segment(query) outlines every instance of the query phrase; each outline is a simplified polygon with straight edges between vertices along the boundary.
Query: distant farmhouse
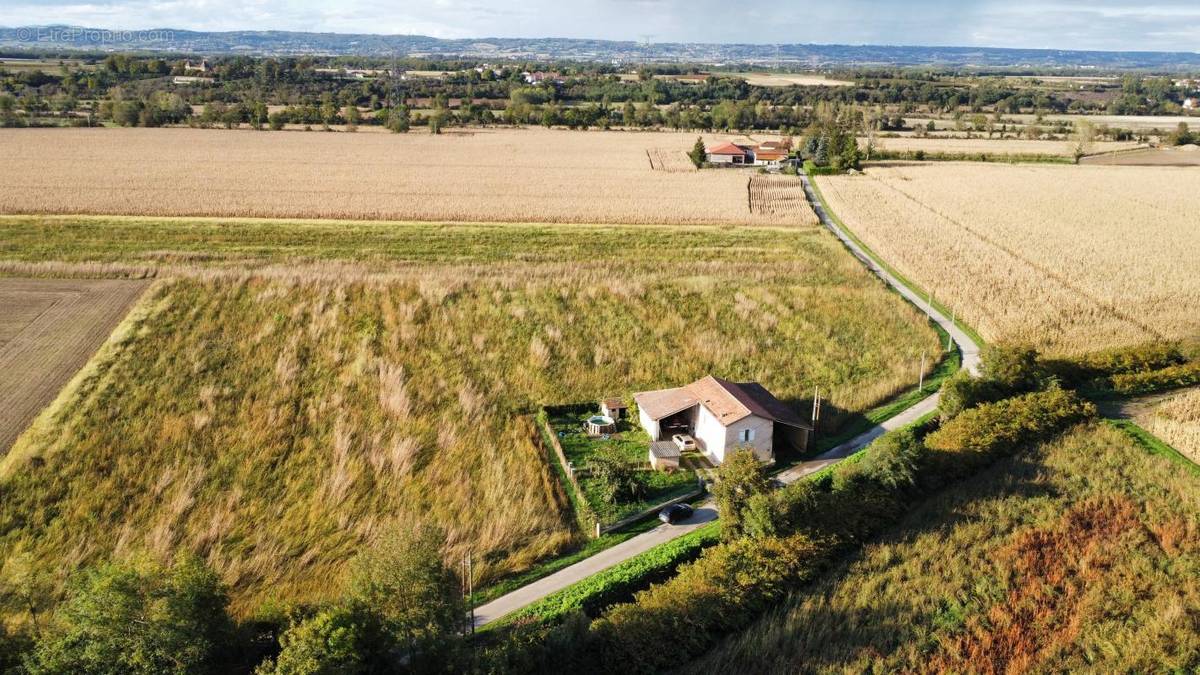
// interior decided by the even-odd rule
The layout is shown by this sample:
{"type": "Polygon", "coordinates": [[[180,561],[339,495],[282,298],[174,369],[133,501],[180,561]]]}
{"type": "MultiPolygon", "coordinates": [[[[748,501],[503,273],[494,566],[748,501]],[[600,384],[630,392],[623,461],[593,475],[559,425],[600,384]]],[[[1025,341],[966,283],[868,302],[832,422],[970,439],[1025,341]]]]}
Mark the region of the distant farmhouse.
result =
{"type": "Polygon", "coordinates": [[[709,376],[692,383],[676,388],[634,394],[640,424],[650,436],[652,444],[672,441],[675,435],[693,436],[698,451],[703,452],[715,465],[720,465],[731,450],[748,447],[761,462],[774,462],[778,451],[787,450],[803,453],[807,449],[812,427],[758,383],[736,383],[709,376]]]}
{"type": "Polygon", "coordinates": [[[789,137],[778,141],[767,141],[757,145],[743,144],[736,144],[732,142],[723,142],[706,148],[706,153],[711,164],[721,166],[762,166],[766,167],[779,166],[788,160],[792,147],[792,142],[789,137]]]}
{"type": "Polygon", "coordinates": [[[198,62],[194,63],[190,60],[186,60],[184,64],[184,69],[185,73],[189,72],[208,73],[212,71],[212,68],[206,59],[203,59],[198,62]]]}

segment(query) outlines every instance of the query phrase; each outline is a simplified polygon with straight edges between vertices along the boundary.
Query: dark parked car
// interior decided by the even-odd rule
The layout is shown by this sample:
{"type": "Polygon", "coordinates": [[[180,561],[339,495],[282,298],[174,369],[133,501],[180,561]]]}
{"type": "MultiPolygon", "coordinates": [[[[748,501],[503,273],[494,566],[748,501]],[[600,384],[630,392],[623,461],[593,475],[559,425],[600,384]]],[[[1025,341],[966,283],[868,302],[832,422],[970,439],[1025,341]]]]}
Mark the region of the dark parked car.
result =
{"type": "Polygon", "coordinates": [[[680,503],[666,507],[659,512],[658,516],[661,521],[668,524],[673,524],[691,517],[694,512],[693,508],[688,504],[680,503]]]}

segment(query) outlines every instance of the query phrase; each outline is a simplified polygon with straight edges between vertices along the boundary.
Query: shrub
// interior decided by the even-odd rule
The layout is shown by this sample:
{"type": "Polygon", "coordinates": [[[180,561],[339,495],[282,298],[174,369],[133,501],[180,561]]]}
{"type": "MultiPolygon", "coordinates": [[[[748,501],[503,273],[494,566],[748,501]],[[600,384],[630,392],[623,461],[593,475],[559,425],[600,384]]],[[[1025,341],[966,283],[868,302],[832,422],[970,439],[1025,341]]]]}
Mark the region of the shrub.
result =
{"type": "Polygon", "coordinates": [[[743,513],[752,497],[767,491],[768,485],[765,468],[749,449],[734,449],[726,458],[719,470],[719,477],[712,490],[713,495],[724,522],[722,532],[726,539],[731,539],[741,535],[743,513]]]}
{"type": "Polygon", "coordinates": [[[676,580],[639,593],[635,603],[620,605],[592,625],[591,645],[598,657],[590,666],[602,672],[660,672],[685,661],[731,630],[743,626],[795,585],[812,577],[822,568],[830,552],[829,545],[798,533],[787,538],[743,539],[716,548],[696,562],[682,569],[676,580]]]}
{"type": "Polygon", "coordinates": [[[281,650],[277,658],[265,662],[256,669],[256,675],[317,675],[352,674],[369,672],[387,664],[386,655],[380,653],[380,646],[386,646],[387,641],[379,639],[381,635],[369,615],[347,606],[339,606],[324,610],[312,617],[294,624],[280,638],[281,650]]]}
{"type": "Polygon", "coordinates": [[[29,673],[194,673],[217,672],[232,638],[232,624],[226,611],[228,599],[215,573],[193,556],[179,558],[168,570],[153,564],[143,567],[120,563],[107,563],[77,576],[64,604],[59,608],[52,626],[41,636],[26,666],[29,673]]]}
{"type": "Polygon", "coordinates": [[[1152,343],[1135,346],[1103,350],[1072,359],[1046,361],[1046,368],[1066,384],[1073,386],[1090,385],[1106,386],[1106,381],[1114,376],[1142,373],[1168,368],[1186,363],[1187,359],[1176,343],[1152,343]]]}
{"type": "Polygon", "coordinates": [[[1200,384],[1200,359],[1152,371],[1113,375],[1110,379],[1112,390],[1122,394],[1139,394],[1200,384]]]}
{"type": "Polygon", "coordinates": [[[989,345],[983,349],[980,377],[974,378],[966,371],[956,372],[943,386],[939,409],[943,420],[951,419],[963,411],[983,403],[996,401],[1011,396],[1043,388],[1052,381],[1051,373],[1040,361],[1038,352],[1029,346],[989,345]]]}
{"type": "Polygon", "coordinates": [[[365,608],[375,617],[391,640],[407,650],[410,664],[433,662],[453,647],[463,623],[464,611],[461,595],[461,585],[456,572],[445,564],[442,554],[446,544],[445,535],[440,529],[429,526],[415,526],[386,535],[373,547],[354,560],[349,596],[354,605],[365,608]]]}
{"type": "MultiPolygon", "coordinates": [[[[926,438],[926,445],[931,450],[943,453],[960,454],[973,454],[985,457],[1014,451],[1021,444],[1057,431],[1069,425],[1095,415],[1095,406],[1070,391],[1055,387],[1048,389],[993,403],[988,403],[964,412],[945,424],[926,438]]],[[[950,457],[951,461],[941,463],[954,475],[961,475],[979,463],[950,457]]]]}
{"type": "Polygon", "coordinates": [[[639,472],[628,461],[621,451],[613,447],[603,447],[595,453],[588,464],[589,476],[595,480],[601,498],[610,505],[632,502],[641,498],[645,493],[645,485],[639,472]]]}

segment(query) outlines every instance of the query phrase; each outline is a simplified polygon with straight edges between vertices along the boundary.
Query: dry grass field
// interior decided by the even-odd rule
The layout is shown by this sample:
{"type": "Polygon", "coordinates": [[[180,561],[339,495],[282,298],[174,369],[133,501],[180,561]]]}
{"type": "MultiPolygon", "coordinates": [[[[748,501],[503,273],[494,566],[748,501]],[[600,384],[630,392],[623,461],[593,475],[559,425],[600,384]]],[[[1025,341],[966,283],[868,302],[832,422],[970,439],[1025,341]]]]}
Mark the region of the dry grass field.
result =
{"type": "MultiPolygon", "coordinates": [[[[880,137],[875,139],[875,147],[880,150],[899,152],[924,151],[928,153],[938,153],[972,155],[982,154],[1015,156],[1044,155],[1066,157],[1074,157],[1075,144],[1069,141],[1055,141],[977,138],[973,139],[954,138],[880,137]]],[[[1090,152],[1099,153],[1133,149],[1140,146],[1135,142],[1098,142],[1090,144],[1090,152]]],[[[866,138],[859,138],[860,146],[866,147],[867,142],[866,138]]]]}
{"type": "Polygon", "coordinates": [[[695,142],[695,134],[488,129],[442,135],[313,133],[175,129],[98,129],[12,130],[0,130],[0,185],[0,213],[37,213],[424,220],[430,221],[649,224],[788,224],[789,219],[750,212],[747,200],[748,173],[733,171],[688,171],[684,154],[695,142]]]}
{"type": "Polygon", "coordinates": [[[1064,437],[1004,461],[926,502],[890,532],[868,543],[861,553],[851,557],[706,657],[679,672],[746,673],[947,672],[968,673],[1107,672],[1192,672],[1200,659],[1200,529],[1200,498],[1195,476],[1167,458],[1147,453],[1120,429],[1099,425],[1082,427],[1064,437]]]}
{"type": "Polygon", "coordinates": [[[1172,394],[1137,416],[1136,421],[1147,430],[1195,462],[1200,463],[1200,387],[1172,394]]]}
{"type": "Polygon", "coordinates": [[[7,452],[16,438],[79,370],[112,332],[132,304],[147,286],[147,282],[123,280],[67,280],[0,278],[0,456],[7,452]]]}
{"type": "Polygon", "coordinates": [[[988,339],[1032,343],[1053,354],[1071,354],[1162,339],[1189,339],[1200,335],[1200,275],[1195,274],[1200,254],[1200,231],[1194,217],[1200,209],[1199,174],[1189,169],[1124,167],[1029,166],[954,163],[879,165],[860,176],[819,177],[818,182],[832,209],[877,254],[950,307],[988,339]]]}
{"type": "Polygon", "coordinates": [[[348,559],[381,532],[427,518],[448,529],[453,556],[472,551],[481,582],[526,566],[577,539],[557,483],[525,417],[540,403],[580,402],[688,381],[707,373],[761,381],[782,398],[801,403],[817,383],[832,394],[829,409],[862,410],[914,385],[921,352],[937,353],[940,341],[922,316],[886,290],[822,228],[603,227],[395,223],[9,217],[0,219],[0,258],[7,270],[119,272],[127,265],[165,276],[139,306],[137,324],[90,365],[93,374],[60,403],[51,419],[21,437],[0,468],[0,560],[21,552],[57,576],[97,559],[146,552],[159,558],[184,548],[204,556],[231,586],[236,611],[245,616],[271,598],[284,603],[336,597],[348,559]]]}

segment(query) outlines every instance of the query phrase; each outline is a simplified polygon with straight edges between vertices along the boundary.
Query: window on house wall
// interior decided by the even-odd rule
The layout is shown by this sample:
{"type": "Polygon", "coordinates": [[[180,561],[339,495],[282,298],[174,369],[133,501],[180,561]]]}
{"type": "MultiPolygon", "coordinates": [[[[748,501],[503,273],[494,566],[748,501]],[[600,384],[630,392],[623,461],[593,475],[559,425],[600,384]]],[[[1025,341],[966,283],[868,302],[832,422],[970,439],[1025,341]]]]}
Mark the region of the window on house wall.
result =
{"type": "Polygon", "coordinates": [[[744,429],[739,432],[739,441],[746,443],[750,442],[754,440],[754,429],[744,429]]]}

